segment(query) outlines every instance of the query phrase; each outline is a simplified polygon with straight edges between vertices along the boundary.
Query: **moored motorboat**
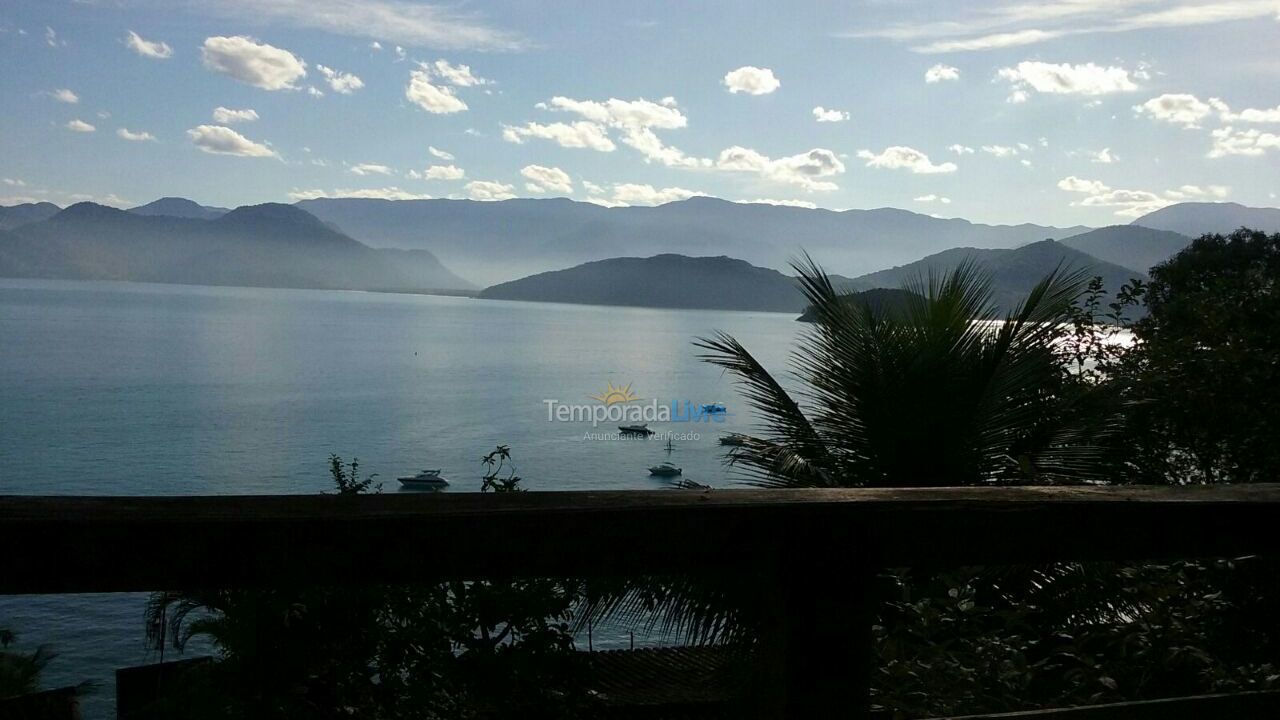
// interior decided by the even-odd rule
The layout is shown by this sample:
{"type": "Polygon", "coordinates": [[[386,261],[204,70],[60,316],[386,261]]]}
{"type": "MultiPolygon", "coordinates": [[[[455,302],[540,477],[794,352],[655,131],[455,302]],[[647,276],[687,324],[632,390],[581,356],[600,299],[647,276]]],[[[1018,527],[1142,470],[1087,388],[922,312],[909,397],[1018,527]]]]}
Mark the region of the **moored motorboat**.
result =
{"type": "Polygon", "coordinates": [[[725,446],[731,446],[738,447],[746,445],[746,436],[732,432],[731,434],[725,435],[719,438],[719,444],[725,446]]]}
{"type": "Polygon", "coordinates": [[[423,470],[414,476],[400,477],[398,480],[402,486],[412,488],[442,488],[450,486],[448,481],[441,476],[439,468],[432,470],[423,470]]]}
{"type": "Polygon", "coordinates": [[[654,431],[648,428],[647,424],[641,424],[639,425],[624,425],[618,426],[619,432],[625,435],[640,436],[647,437],[654,434],[654,431]]]}
{"type": "Polygon", "coordinates": [[[727,412],[726,407],[720,403],[708,403],[701,406],[703,412],[707,414],[719,414],[727,412]]]}
{"type": "Polygon", "coordinates": [[[673,465],[669,462],[665,462],[656,466],[650,467],[649,471],[651,475],[663,477],[672,477],[682,475],[682,469],[673,465]]]}

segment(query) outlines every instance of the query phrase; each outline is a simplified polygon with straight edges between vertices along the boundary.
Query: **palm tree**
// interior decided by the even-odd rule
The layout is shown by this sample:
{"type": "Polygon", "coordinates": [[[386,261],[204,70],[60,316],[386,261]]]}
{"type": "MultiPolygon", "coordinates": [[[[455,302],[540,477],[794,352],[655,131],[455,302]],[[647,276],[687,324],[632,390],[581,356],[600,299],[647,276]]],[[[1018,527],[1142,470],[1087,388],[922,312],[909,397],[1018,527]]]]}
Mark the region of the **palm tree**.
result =
{"type": "Polygon", "coordinates": [[[729,463],[745,471],[752,483],[767,487],[931,486],[1081,482],[1102,477],[1103,440],[1114,428],[1114,417],[1101,412],[1098,388],[1075,382],[1057,347],[1069,328],[1072,303],[1085,288],[1086,275],[1055,270],[1036,285],[1023,303],[1001,318],[992,302],[991,281],[973,264],[965,263],[945,275],[931,275],[908,285],[911,292],[901,307],[873,306],[837,292],[823,271],[807,257],[793,264],[817,321],[792,357],[792,381],[799,387],[791,393],[733,337],[723,334],[697,340],[704,360],[732,372],[763,426],[730,452],[729,463]]]}

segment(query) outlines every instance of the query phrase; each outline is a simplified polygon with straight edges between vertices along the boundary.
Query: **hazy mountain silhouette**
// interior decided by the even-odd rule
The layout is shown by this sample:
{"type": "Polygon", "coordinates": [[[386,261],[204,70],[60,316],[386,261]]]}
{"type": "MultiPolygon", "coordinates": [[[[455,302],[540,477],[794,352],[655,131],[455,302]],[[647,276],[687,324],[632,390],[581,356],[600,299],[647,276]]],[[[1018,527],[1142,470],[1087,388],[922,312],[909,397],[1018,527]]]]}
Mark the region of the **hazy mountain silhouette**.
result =
{"type": "Polygon", "coordinates": [[[663,308],[712,309],[801,312],[806,303],[795,279],[774,270],[754,266],[742,260],[726,257],[695,257],[673,254],[662,254],[650,257],[622,257],[590,262],[562,270],[541,273],[487,288],[480,293],[480,298],[663,308]]]}
{"type": "Polygon", "coordinates": [[[1136,225],[1120,225],[1106,227],[1064,239],[1062,244],[1088,254],[1096,258],[1145,274],[1155,265],[1165,261],[1184,248],[1191,242],[1191,238],[1171,231],[1152,229],[1136,225]]]}
{"type": "Polygon", "coordinates": [[[175,217],[210,220],[215,219],[230,211],[226,208],[203,206],[188,199],[177,197],[165,197],[140,206],[132,208],[128,211],[140,215],[175,217]]]}
{"type": "Polygon", "coordinates": [[[1172,205],[1153,212],[1134,220],[1131,224],[1149,228],[1170,231],[1191,237],[1196,237],[1208,233],[1226,234],[1241,227],[1245,227],[1270,233],[1280,232],[1280,209],[1248,207],[1234,202],[1213,203],[1195,202],[1172,205]]]}
{"type": "Polygon", "coordinates": [[[450,272],[428,251],[376,250],[334,230],[310,214],[292,205],[270,204],[240,207],[212,220],[135,213],[86,202],[74,205],[45,220],[13,228],[0,242],[0,276],[145,281],[175,283],[275,287],[391,290],[466,289],[470,284],[450,272]]]}
{"type": "MultiPolygon", "coordinates": [[[[858,292],[850,292],[845,297],[849,303],[863,303],[870,306],[875,314],[892,314],[906,307],[908,302],[920,296],[907,290],[895,288],[877,288],[858,292]]],[[[816,313],[812,305],[808,305],[798,320],[804,322],[816,322],[816,313]]],[[[835,279],[832,278],[833,285],[836,285],[835,279]]]]}
{"type": "Polygon", "coordinates": [[[51,217],[61,211],[60,207],[52,203],[46,202],[28,203],[11,206],[0,206],[0,230],[11,229],[28,223],[41,221],[51,217]]]}
{"type": "Polygon", "coordinates": [[[1011,248],[1048,237],[1064,237],[1089,230],[1083,226],[1064,229],[1034,225],[998,226],[975,224],[962,219],[941,219],[897,209],[831,211],[759,204],[739,204],[705,196],[654,207],[609,208],[565,199],[517,199],[499,202],[436,199],[397,201],[347,198],[300,201],[298,205],[363,242],[382,247],[428,248],[453,270],[477,281],[494,283],[538,272],[614,257],[668,253],[696,256],[728,255],[760,266],[786,270],[788,260],[805,249],[832,271],[849,275],[885,268],[956,246],[1011,248]]]}
{"type": "Polygon", "coordinates": [[[1020,302],[1039,280],[1059,266],[1069,270],[1087,269],[1090,274],[1102,276],[1106,290],[1113,293],[1132,278],[1146,279],[1146,274],[1102,260],[1053,240],[1044,240],[1014,249],[955,248],[931,255],[915,262],[850,279],[846,288],[859,291],[877,288],[901,288],[905,283],[920,278],[927,278],[930,272],[939,275],[970,259],[990,274],[994,301],[1003,310],[1010,309],[1020,302]]]}

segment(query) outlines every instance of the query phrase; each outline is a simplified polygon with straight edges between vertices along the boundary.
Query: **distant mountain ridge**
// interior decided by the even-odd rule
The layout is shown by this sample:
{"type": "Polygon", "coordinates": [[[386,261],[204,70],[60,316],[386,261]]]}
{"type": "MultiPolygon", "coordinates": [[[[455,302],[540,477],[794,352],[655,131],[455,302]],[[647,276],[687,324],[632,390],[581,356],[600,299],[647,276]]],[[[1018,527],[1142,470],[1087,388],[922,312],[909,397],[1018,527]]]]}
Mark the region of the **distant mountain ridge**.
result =
{"type": "Polygon", "coordinates": [[[1172,205],[1153,212],[1134,220],[1131,224],[1159,230],[1175,232],[1192,238],[1209,233],[1227,234],[1241,227],[1245,227],[1269,233],[1280,233],[1280,209],[1251,207],[1232,202],[1189,202],[1172,205]]]}
{"type": "Polygon", "coordinates": [[[1048,237],[1065,237],[1090,230],[1084,227],[1059,228],[1035,225],[998,226],[977,224],[961,219],[943,219],[892,208],[838,211],[759,204],[744,204],[706,197],[697,197],[654,207],[643,206],[611,208],[560,198],[511,200],[487,203],[464,200],[386,200],[347,198],[304,200],[297,205],[360,240],[381,247],[419,247],[431,250],[445,264],[464,276],[489,284],[596,260],[623,256],[663,254],[735,257],[757,266],[784,270],[789,260],[803,250],[818,258],[835,273],[858,274],[906,262],[955,246],[1011,248],[1048,237]]]}
{"type": "Polygon", "coordinates": [[[128,212],[141,215],[174,217],[209,220],[215,219],[229,212],[227,208],[204,206],[185,198],[175,197],[164,197],[143,205],[132,208],[128,212]]]}
{"type": "Polygon", "coordinates": [[[429,251],[384,251],[371,248],[331,228],[313,216],[292,205],[268,204],[236,208],[211,220],[137,213],[86,202],[75,204],[42,221],[17,226],[0,237],[0,276],[139,281],[190,284],[301,288],[418,291],[437,289],[463,289],[474,287],[449,271],[429,251]]]}
{"type": "Polygon", "coordinates": [[[52,203],[46,202],[28,203],[10,206],[0,206],[0,230],[8,230],[24,224],[45,220],[61,211],[60,207],[52,203]]]}
{"type": "Polygon", "coordinates": [[[1136,225],[1120,225],[1101,228],[1061,240],[1062,244],[1102,260],[1145,274],[1154,266],[1167,260],[1191,243],[1190,237],[1170,231],[1153,229],[1136,225]]]}
{"type": "Polygon", "coordinates": [[[1054,240],[1045,240],[1014,249],[956,248],[928,256],[912,263],[850,279],[845,286],[849,290],[862,291],[877,288],[898,288],[918,278],[927,278],[930,273],[939,274],[952,270],[966,260],[973,261],[990,275],[994,302],[1003,311],[1007,311],[1022,301],[1034,286],[1058,266],[1066,270],[1084,269],[1092,275],[1102,276],[1107,293],[1114,293],[1125,283],[1135,278],[1145,279],[1147,274],[1101,260],[1054,240]]]}
{"type": "Polygon", "coordinates": [[[650,257],[623,257],[589,262],[566,269],[541,273],[489,287],[480,292],[479,298],[661,308],[802,312],[806,303],[795,279],[772,269],[756,267],[742,260],[726,257],[695,257],[673,254],[661,254],[650,257]]]}

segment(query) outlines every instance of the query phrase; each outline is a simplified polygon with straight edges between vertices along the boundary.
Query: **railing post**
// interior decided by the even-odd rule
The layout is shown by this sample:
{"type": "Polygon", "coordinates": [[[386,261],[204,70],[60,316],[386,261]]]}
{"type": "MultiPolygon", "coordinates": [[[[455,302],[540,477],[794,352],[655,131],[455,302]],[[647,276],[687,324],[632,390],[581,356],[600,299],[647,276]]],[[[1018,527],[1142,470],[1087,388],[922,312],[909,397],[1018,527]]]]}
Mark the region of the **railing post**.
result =
{"type": "Polygon", "coordinates": [[[770,620],[761,639],[770,690],[766,715],[776,718],[814,720],[832,718],[863,720],[870,717],[870,689],[874,660],[872,627],[875,620],[874,571],[870,565],[857,560],[838,563],[812,556],[814,547],[781,557],[772,577],[770,620]]]}

